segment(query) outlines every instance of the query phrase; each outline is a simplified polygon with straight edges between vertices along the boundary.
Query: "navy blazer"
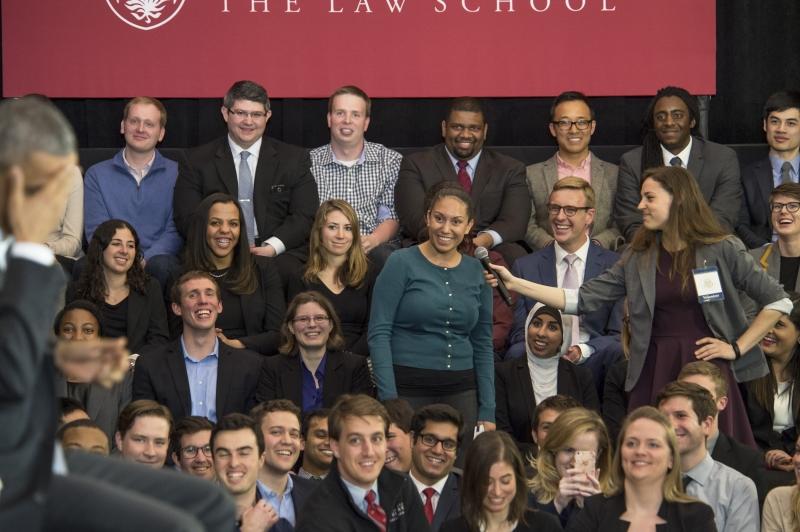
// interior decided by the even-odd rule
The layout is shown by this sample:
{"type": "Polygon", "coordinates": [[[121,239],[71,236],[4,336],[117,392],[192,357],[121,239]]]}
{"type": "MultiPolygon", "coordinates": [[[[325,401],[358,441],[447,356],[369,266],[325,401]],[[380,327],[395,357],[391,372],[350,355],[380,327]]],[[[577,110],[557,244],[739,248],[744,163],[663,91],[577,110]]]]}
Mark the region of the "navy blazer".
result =
{"type": "MultiPolygon", "coordinates": [[[[460,492],[461,475],[453,470],[448,476],[448,478],[440,493],[439,498],[431,525],[431,532],[438,532],[444,523],[461,515],[460,492]]],[[[424,507],[424,497],[422,500],[424,507]]]]}
{"type": "MultiPolygon", "coordinates": [[[[179,339],[144,353],[137,360],[134,373],[132,392],[132,400],[151,399],[168,407],[175,420],[191,415],[191,404],[190,387],[180,341],[179,339]]],[[[243,349],[232,348],[220,341],[216,389],[216,412],[218,420],[228,413],[247,413],[255,404],[255,392],[258,378],[264,358],[256,353],[243,349]]]]}
{"type": "MultiPolygon", "coordinates": [[[[619,348],[622,314],[622,300],[613,305],[607,305],[582,316],[581,321],[582,326],[589,334],[590,338],[587,343],[597,351],[604,350],[612,344],[619,348]]],[[[535,252],[520,258],[514,263],[512,271],[515,276],[540,284],[557,287],[556,280],[555,250],[553,243],[535,252]]],[[[536,300],[519,296],[514,308],[514,322],[509,338],[509,348],[506,354],[506,358],[524,357],[526,353],[525,348],[525,321],[529,312],[536,304],[536,300]]],[[[620,256],[590,242],[584,276],[585,282],[599,275],[614,264],[620,256]]]]}
{"type": "Polygon", "coordinates": [[[774,187],[773,172],[771,163],[768,157],[755,162],[742,170],[741,183],[743,195],[742,203],[736,228],[736,232],[749,250],[760,247],[772,240],[771,213],[769,207],[770,195],[774,187]]]}
{"type": "MultiPolygon", "coordinates": [[[[509,433],[523,453],[533,452],[535,447],[531,432],[531,424],[534,412],[537,405],[529,370],[527,356],[502,362],[496,365],[495,380],[496,404],[496,428],[509,433]]],[[[599,411],[599,402],[591,371],[583,366],[578,366],[562,358],[558,362],[557,377],[557,393],[575,398],[584,407],[599,411]]]]}
{"type": "MultiPolygon", "coordinates": [[[[366,357],[343,351],[328,351],[323,385],[323,407],[328,408],[332,407],[338,397],[344,394],[366,394],[374,397],[375,392],[366,357]]],[[[300,355],[298,353],[291,355],[279,355],[267,358],[261,370],[256,392],[256,403],[282,398],[289,399],[302,408],[302,374],[300,366],[300,355]]]]}

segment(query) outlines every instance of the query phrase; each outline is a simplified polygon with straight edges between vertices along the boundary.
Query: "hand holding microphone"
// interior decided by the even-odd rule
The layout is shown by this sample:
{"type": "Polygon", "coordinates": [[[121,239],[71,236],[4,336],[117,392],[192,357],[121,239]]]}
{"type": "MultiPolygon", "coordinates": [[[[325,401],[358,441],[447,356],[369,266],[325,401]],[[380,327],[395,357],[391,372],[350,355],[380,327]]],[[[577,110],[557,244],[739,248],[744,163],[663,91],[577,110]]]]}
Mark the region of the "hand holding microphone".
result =
{"type": "Polygon", "coordinates": [[[475,250],[474,255],[481,263],[485,271],[496,279],[497,283],[496,287],[504,301],[508,306],[512,306],[513,303],[508,290],[500,276],[493,270],[489,256],[488,250],[484,247],[477,247],[475,250]]]}

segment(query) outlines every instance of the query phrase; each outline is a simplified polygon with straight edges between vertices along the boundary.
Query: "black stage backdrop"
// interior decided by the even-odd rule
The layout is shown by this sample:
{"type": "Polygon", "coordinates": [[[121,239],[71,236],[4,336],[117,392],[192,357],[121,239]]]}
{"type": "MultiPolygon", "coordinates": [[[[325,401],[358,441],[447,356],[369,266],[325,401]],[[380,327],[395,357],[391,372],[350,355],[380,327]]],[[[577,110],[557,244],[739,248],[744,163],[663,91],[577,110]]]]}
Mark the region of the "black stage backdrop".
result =
{"type": "MultiPolygon", "coordinates": [[[[717,94],[710,99],[709,137],[718,142],[729,144],[762,143],[761,110],[764,99],[772,92],[786,88],[800,89],[800,4],[797,0],[717,0],[717,94]]],[[[428,146],[441,141],[439,124],[448,100],[439,99],[378,99],[373,102],[372,120],[367,135],[370,140],[397,147],[428,146]]],[[[487,144],[507,146],[545,146],[553,144],[546,125],[551,98],[498,98],[486,100],[490,128],[487,144]]],[[[164,99],[168,112],[167,134],[161,146],[178,148],[199,145],[224,133],[225,129],[220,113],[221,95],[219,99],[164,99]]],[[[55,102],[66,114],[76,129],[81,148],[122,146],[119,128],[124,99],[60,99],[55,102]]],[[[268,135],[298,145],[314,147],[329,141],[325,118],[327,101],[318,99],[282,99],[273,101],[273,116],[268,126],[268,135]]],[[[593,98],[598,121],[593,143],[599,145],[639,144],[641,121],[650,98],[635,97],[593,98]]],[[[678,20],[663,20],[663,34],[652,36],[669,46],[671,26],[682,23],[678,20]]],[[[565,89],[581,89],[581,74],[576,70],[574,82],[565,84],[565,89]]],[[[569,46],[570,40],[579,37],[566,32],[563,42],[551,46],[569,46]]],[[[680,68],[681,58],[676,56],[674,65],[662,65],[665,69],[680,68]]]]}

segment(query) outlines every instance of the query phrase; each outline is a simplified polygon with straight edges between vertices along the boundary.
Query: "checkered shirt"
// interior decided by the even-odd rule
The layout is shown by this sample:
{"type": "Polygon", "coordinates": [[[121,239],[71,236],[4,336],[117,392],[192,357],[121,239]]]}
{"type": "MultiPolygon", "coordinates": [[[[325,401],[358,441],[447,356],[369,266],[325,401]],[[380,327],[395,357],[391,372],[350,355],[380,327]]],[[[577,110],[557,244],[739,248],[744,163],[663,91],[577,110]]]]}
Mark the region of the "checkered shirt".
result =
{"type": "Polygon", "coordinates": [[[335,198],[345,200],[353,206],[359,219],[361,235],[371,234],[381,222],[387,219],[397,219],[394,203],[394,190],[402,157],[401,154],[380,144],[365,141],[365,146],[361,157],[357,163],[350,168],[336,161],[330,143],[310,151],[311,169],[317,183],[320,202],[335,198]],[[378,208],[382,205],[388,210],[388,216],[379,216],[378,208]]]}

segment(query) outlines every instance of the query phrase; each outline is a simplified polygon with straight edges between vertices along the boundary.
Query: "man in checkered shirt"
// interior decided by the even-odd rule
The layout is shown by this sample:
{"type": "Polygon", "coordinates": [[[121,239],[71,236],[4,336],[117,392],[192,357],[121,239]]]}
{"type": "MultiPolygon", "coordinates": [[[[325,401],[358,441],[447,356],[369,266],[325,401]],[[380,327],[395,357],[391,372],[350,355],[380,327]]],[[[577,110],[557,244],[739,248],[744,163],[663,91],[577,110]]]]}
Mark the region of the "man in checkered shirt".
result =
{"type": "Polygon", "coordinates": [[[331,133],[330,143],[310,151],[311,169],[317,183],[320,202],[330,199],[343,199],[352,205],[359,217],[362,247],[379,269],[391,252],[400,247],[397,239],[398,223],[394,203],[394,190],[402,155],[380,144],[365,141],[364,135],[369,125],[371,104],[370,98],[363,90],[354,86],[342,86],[329,97],[327,120],[331,133]]]}

